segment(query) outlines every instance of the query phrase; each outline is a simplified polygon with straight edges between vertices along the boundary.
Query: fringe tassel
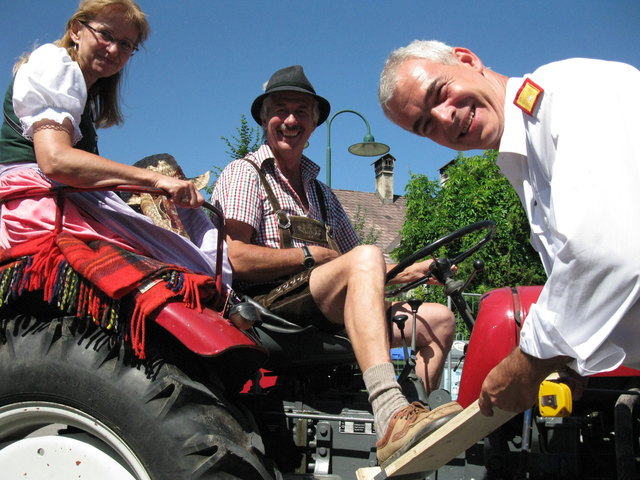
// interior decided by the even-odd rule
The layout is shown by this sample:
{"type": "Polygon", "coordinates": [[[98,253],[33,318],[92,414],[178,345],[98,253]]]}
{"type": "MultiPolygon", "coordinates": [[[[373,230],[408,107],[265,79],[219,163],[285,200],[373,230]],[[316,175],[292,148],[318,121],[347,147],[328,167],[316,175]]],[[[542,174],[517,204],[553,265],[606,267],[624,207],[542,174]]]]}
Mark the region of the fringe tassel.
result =
{"type": "Polygon", "coordinates": [[[32,257],[24,257],[12,263],[0,267],[0,307],[10,303],[25,292],[43,290],[43,300],[58,307],[63,313],[80,318],[89,318],[94,322],[107,330],[120,331],[119,313],[120,307],[120,301],[109,297],[84,279],[73,270],[63,258],[55,258],[41,255],[36,259],[32,257]],[[49,272],[40,269],[43,268],[52,268],[49,272]]]}
{"type": "Polygon", "coordinates": [[[130,328],[131,336],[131,343],[135,354],[141,359],[145,359],[145,349],[146,319],[170,299],[177,296],[175,292],[167,287],[164,283],[161,282],[154,285],[143,293],[138,293],[135,298],[135,307],[131,319],[131,324],[130,328]]]}
{"type": "Polygon", "coordinates": [[[21,294],[21,286],[23,282],[25,269],[28,267],[31,261],[30,257],[23,257],[10,264],[6,265],[0,272],[0,307],[11,302],[13,300],[21,294]]]}
{"type": "Polygon", "coordinates": [[[134,353],[137,357],[143,360],[146,358],[145,344],[146,328],[145,329],[147,315],[141,305],[137,303],[133,312],[131,319],[131,342],[134,353]]]}
{"type": "Polygon", "coordinates": [[[200,274],[172,271],[165,277],[166,282],[165,286],[177,295],[181,296],[185,305],[189,308],[195,309],[199,312],[203,312],[202,300],[208,298],[215,297],[215,285],[210,277],[200,274]]]}
{"type": "MultiPolygon", "coordinates": [[[[51,273],[55,271],[55,265],[61,261],[62,255],[55,242],[55,236],[51,235],[39,248],[37,252],[33,255],[31,265],[26,269],[25,274],[26,275],[24,288],[28,291],[34,291],[43,288],[47,289],[47,283],[51,284],[52,280],[47,281],[48,274],[52,278],[51,273]]],[[[45,292],[45,299],[48,293],[45,292]]]]}

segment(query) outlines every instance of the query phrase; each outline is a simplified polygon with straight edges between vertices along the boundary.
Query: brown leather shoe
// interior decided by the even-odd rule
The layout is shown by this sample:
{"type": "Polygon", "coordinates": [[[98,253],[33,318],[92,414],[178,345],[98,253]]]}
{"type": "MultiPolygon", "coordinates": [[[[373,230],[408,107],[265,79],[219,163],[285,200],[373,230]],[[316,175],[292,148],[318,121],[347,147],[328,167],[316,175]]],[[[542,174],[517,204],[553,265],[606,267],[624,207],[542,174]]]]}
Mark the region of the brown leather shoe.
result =
{"type": "Polygon", "coordinates": [[[418,402],[414,402],[395,413],[391,420],[383,438],[376,442],[378,463],[384,467],[400,456],[464,409],[456,402],[450,402],[442,405],[432,410],[418,402]]]}

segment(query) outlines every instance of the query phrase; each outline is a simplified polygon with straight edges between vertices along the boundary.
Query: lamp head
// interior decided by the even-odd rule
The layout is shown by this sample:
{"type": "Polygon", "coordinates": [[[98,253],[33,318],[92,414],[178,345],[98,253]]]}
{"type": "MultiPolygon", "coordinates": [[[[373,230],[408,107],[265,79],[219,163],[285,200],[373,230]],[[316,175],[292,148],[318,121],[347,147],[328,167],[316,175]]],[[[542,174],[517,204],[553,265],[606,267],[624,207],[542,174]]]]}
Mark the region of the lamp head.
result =
{"type": "Polygon", "coordinates": [[[390,147],[382,143],[376,142],[374,138],[370,133],[364,136],[363,142],[354,144],[349,147],[348,151],[354,155],[371,157],[384,155],[390,151],[390,147]]]}

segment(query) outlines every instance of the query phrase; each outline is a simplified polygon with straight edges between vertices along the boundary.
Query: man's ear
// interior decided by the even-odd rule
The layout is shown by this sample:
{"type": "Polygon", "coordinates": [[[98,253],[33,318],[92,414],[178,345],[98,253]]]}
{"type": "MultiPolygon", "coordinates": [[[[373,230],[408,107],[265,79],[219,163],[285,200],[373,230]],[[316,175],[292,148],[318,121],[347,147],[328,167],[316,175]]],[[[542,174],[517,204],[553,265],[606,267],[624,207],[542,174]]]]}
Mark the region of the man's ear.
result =
{"type": "Polygon", "coordinates": [[[481,72],[484,67],[481,61],[478,56],[471,51],[465,48],[461,47],[453,47],[454,56],[463,64],[481,72]]]}

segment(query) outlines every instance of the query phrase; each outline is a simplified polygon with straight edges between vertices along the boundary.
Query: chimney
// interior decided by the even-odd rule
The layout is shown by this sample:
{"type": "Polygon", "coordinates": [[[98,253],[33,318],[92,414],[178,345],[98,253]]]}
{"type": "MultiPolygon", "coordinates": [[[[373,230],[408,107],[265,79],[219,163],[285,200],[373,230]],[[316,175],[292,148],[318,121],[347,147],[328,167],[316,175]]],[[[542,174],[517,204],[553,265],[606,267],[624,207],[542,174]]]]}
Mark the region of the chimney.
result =
{"type": "Polygon", "coordinates": [[[440,177],[440,185],[443,186],[448,182],[449,176],[447,172],[448,168],[456,162],[456,159],[453,159],[439,169],[440,177]]]}
{"type": "Polygon", "coordinates": [[[376,181],[376,191],[383,204],[389,204],[394,202],[394,193],[393,174],[395,158],[390,154],[386,154],[374,162],[375,175],[376,181]]]}

